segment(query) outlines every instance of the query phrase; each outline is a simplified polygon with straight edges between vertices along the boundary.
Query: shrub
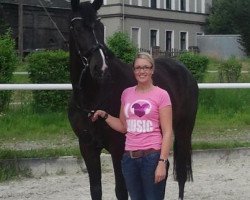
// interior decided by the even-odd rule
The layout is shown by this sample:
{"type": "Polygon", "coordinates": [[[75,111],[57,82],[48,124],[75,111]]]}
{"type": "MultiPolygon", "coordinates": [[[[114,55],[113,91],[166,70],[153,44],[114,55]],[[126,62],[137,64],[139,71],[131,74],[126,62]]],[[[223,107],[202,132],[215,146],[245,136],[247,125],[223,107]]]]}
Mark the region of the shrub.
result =
{"type": "Polygon", "coordinates": [[[231,57],[231,58],[224,62],[220,65],[218,70],[219,72],[219,81],[222,82],[227,82],[231,83],[234,82],[238,82],[239,79],[241,75],[242,64],[233,57],[231,57]]]}
{"type": "Polygon", "coordinates": [[[208,66],[209,60],[208,58],[199,54],[197,54],[190,52],[186,52],[181,54],[180,54],[177,59],[180,61],[190,70],[194,77],[198,82],[202,82],[206,71],[208,66]]]}
{"type": "MultiPolygon", "coordinates": [[[[28,67],[29,76],[32,83],[69,83],[69,71],[68,66],[69,64],[68,53],[63,51],[59,50],[57,51],[46,51],[36,52],[31,54],[27,57],[28,67]]],[[[70,92],[68,91],[33,91],[33,97],[34,101],[33,104],[34,109],[38,111],[60,111],[64,110],[67,106],[68,101],[70,92]]]]}
{"type": "MultiPolygon", "coordinates": [[[[9,32],[8,30],[6,34],[0,35],[0,83],[10,83],[12,78],[16,63],[17,63],[18,59],[15,49],[15,43],[11,36],[10,30],[9,32]]],[[[11,91],[0,91],[0,111],[1,111],[9,104],[11,95],[11,91]]]]}
{"type": "Polygon", "coordinates": [[[107,39],[107,44],[110,49],[118,58],[122,60],[126,63],[132,63],[134,59],[137,52],[137,49],[130,40],[129,36],[125,33],[119,32],[117,32],[115,33],[107,39]]]}

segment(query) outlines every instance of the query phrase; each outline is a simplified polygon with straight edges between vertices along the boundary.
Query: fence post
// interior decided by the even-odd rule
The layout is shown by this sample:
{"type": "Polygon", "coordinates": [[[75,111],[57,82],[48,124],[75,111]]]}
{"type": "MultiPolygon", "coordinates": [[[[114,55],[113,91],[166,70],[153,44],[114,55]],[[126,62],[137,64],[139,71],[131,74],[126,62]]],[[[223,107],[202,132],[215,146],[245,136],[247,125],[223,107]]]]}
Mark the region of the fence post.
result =
{"type": "Polygon", "coordinates": [[[160,55],[160,47],[158,46],[153,46],[152,49],[152,57],[155,58],[159,57],[160,55]]]}

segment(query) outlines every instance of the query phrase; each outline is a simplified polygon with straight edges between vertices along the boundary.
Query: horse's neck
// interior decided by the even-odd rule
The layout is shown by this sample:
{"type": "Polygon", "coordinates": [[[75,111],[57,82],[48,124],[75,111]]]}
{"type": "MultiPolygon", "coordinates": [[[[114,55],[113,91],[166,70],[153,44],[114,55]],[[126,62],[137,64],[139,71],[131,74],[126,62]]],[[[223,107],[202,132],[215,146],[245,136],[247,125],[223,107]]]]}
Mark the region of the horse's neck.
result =
{"type": "Polygon", "coordinates": [[[79,80],[82,69],[82,64],[79,58],[74,52],[74,50],[71,50],[70,57],[70,77],[73,88],[77,87],[79,83],[79,80]]]}
{"type": "Polygon", "coordinates": [[[73,91],[74,95],[74,99],[75,99],[78,105],[84,108],[89,108],[89,109],[93,108],[93,106],[97,103],[99,98],[99,94],[101,90],[96,84],[93,84],[89,81],[85,79],[84,79],[82,83],[80,88],[78,87],[74,87],[73,91]]]}
{"type": "Polygon", "coordinates": [[[121,87],[125,87],[122,89],[126,89],[125,88],[135,84],[135,81],[134,76],[132,70],[132,66],[128,64],[124,63],[119,59],[118,58],[114,58],[109,61],[109,68],[111,75],[112,79],[115,83],[116,84],[120,85],[121,87]]]}

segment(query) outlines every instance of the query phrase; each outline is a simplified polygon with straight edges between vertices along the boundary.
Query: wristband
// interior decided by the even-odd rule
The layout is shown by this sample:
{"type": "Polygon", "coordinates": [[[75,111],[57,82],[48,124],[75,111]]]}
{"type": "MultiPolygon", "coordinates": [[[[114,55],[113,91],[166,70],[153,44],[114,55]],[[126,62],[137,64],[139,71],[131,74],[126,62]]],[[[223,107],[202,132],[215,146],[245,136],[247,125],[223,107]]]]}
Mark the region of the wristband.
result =
{"type": "Polygon", "coordinates": [[[109,114],[107,113],[106,112],[103,118],[103,120],[106,120],[108,118],[109,114]]]}
{"type": "Polygon", "coordinates": [[[168,160],[166,159],[161,159],[160,157],[159,162],[164,162],[166,165],[168,162],[168,160]]]}

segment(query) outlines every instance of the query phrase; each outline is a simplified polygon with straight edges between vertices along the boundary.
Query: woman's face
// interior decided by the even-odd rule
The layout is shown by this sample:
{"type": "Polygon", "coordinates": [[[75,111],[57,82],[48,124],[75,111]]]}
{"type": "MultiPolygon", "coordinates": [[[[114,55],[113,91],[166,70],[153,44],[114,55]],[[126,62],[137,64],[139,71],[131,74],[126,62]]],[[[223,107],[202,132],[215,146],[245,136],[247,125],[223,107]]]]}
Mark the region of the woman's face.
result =
{"type": "Polygon", "coordinates": [[[137,58],[135,61],[134,66],[134,74],[136,79],[138,83],[143,84],[144,84],[148,83],[152,81],[153,67],[151,63],[145,59],[141,58],[137,58]]]}

